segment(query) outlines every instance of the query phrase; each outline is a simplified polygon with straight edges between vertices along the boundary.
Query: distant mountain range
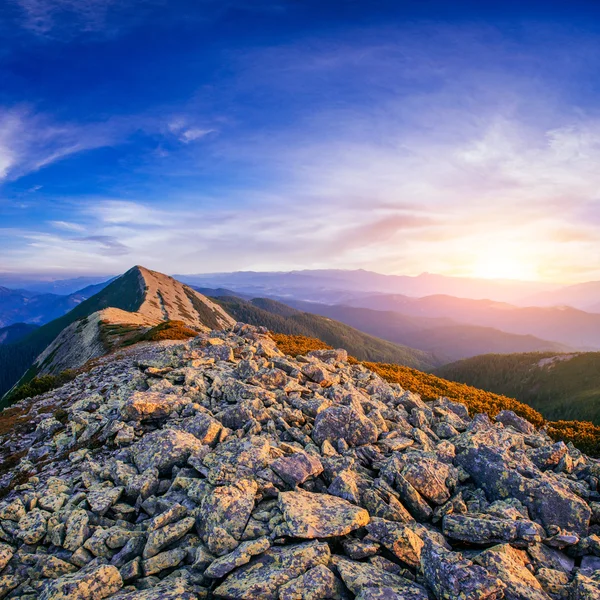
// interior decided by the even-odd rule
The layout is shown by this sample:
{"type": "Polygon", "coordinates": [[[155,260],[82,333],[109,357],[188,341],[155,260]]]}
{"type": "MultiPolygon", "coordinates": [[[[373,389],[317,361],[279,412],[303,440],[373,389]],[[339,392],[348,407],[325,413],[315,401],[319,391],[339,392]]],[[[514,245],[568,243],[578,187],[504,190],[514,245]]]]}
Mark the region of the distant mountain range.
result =
{"type": "Polygon", "coordinates": [[[110,282],[105,282],[98,284],[90,285],[86,287],[68,295],[60,295],[48,293],[39,293],[31,290],[0,288],[0,326],[6,326],[23,322],[41,325],[61,316],[105,287],[110,282]]]}
{"type": "Polygon", "coordinates": [[[390,341],[426,351],[432,354],[438,362],[445,363],[480,354],[494,352],[504,353],[538,351],[563,352],[573,350],[569,346],[528,335],[511,334],[494,328],[461,323],[446,317],[418,316],[402,314],[398,312],[377,310],[349,306],[290,301],[291,306],[304,311],[321,315],[338,320],[370,334],[390,341]]]}
{"type": "Polygon", "coordinates": [[[292,297],[301,300],[310,300],[333,303],[344,303],[348,299],[357,295],[377,293],[390,294],[401,294],[413,297],[420,297],[435,294],[443,294],[476,299],[487,298],[516,303],[537,293],[553,291],[563,286],[547,283],[453,277],[424,273],[418,276],[386,275],[364,270],[343,270],[327,269],[284,272],[243,272],[185,275],[174,275],[177,279],[192,286],[215,288],[227,288],[257,297],[268,296],[292,297]]]}
{"type": "Polygon", "coordinates": [[[401,295],[384,295],[378,294],[348,300],[350,305],[384,311],[393,311],[412,317],[449,318],[459,323],[494,328],[507,333],[522,335],[530,335],[581,350],[591,350],[600,349],[600,313],[590,313],[569,307],[519,307],[506,303],[488,300],[477,300],[440,295],[435,295],[422,298],[412,298],[401,295]]]}

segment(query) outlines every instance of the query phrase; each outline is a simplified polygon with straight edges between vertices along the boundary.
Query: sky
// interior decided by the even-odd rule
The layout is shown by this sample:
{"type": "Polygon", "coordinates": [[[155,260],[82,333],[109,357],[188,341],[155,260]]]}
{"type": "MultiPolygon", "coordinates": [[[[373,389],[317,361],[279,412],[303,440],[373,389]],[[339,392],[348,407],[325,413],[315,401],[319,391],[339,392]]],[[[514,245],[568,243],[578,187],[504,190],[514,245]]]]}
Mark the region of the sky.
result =
{"type": "Polygon", "coordinates": [[[421,272],[575,283],[600,277],[600,2],[521,2],[296,0],[5,0],[0,6],[0,272],[66,275],[116,274],[136,264],[169,273],[320,268],[362,268],[385,273],[415,275],[421,272]]]}

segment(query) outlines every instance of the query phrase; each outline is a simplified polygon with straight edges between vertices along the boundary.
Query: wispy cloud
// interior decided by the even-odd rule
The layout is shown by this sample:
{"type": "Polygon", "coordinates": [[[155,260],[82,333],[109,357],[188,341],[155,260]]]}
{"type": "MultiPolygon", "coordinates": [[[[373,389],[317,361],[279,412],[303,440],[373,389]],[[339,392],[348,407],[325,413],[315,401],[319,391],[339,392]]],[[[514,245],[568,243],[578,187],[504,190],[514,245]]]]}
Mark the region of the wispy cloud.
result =
{"type": "Polygon", "coordinates": [[[8,108],[0,106],[0,180],[7,178],[14,178],[26,173],[35,171],[66,157],[83,151],[110,145],[117,139],[117,130],[112,123],[101,123],[81,124],[57,122],[47,115],[36,112],[31,107],[21,106],[8,108]]]}

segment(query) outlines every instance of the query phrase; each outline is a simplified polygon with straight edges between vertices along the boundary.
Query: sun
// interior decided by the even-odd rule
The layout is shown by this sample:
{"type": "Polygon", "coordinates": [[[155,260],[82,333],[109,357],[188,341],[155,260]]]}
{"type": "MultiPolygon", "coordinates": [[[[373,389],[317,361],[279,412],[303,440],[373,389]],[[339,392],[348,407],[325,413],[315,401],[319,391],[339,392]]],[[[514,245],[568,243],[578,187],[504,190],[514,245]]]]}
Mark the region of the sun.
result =
{"type": "Polygon", "coordinates": [[[521,256],[507,252],[503,254],[499,252],[485,252],[479,254],[472,268],[472,275],[477,278],[494,279],[529,280],[533,280],[537,279],[537,274],[535,269],[521,256]]]}

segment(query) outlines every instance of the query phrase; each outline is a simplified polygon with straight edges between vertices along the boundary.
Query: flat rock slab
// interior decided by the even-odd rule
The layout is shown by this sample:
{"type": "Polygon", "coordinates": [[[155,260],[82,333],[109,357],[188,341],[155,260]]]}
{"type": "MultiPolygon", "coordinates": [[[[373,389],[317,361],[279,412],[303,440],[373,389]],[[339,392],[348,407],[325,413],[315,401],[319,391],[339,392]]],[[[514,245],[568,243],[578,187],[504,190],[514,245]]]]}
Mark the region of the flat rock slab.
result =
{"type": "Polygon", "coordinates": [[[40,596],[40,600],[102,600],[114,594],[122,587],[123,583],[120,573],[116,567],[109,565],[101,565],[94,568],[85,568],[76,573],[63,576],[51,582],[44,590],[40,596]]]}
{"type": "Polygon", "coordinates": [[[369,513],[364,509],[354,505],[344,499],[326,494],[318,494],[302,491],[296,492],[284,492],[279,494],[278,504],[287,527],[288,533],[291,537],[313,539],[345,535],[368,524],[370,520],[369,513]]]}

